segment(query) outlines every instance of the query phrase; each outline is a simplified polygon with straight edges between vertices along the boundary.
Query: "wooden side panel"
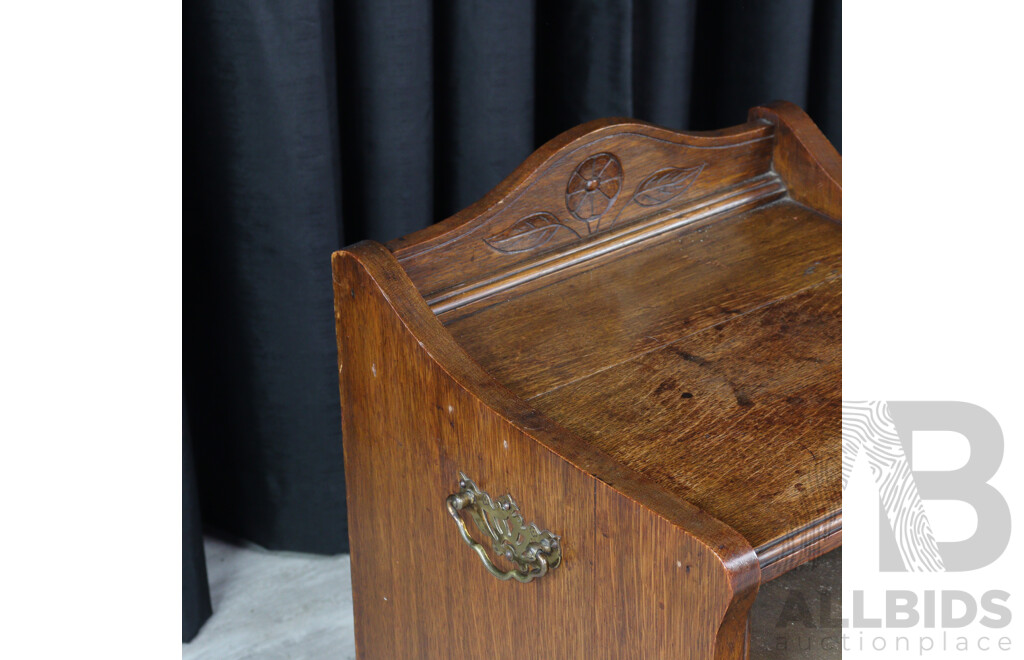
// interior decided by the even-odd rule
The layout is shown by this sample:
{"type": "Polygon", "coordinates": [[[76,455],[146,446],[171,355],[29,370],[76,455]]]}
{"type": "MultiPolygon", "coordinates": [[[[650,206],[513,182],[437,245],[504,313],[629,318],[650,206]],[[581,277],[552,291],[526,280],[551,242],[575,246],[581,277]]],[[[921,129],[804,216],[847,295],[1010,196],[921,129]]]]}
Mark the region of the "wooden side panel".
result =
{"type": "Polygon", "coordinates": [[[841,158],[837,151],[805,112],[791,102],[778,101],[767,105],[750,109],[749,120],[768,120],[777,127],[773,161],[773,168],[785,181],[794,199],[837,220],[842,218],[841,158]]]}
{"type": "Polygon", "coordinates": [[[742,658],[742,625],[760,577],[755,555],[739,534],[685,503],[646,489],[642,480],[536,414],[484,374],[451,340],[389,253],[377,244],[363,244],[334,256],[335,294],[349,507],[357,649],[361,658],[520,658],[534,654],[558,658],[742,658]],[[563,565],[533,583],[500,582],[486,573],[475,554],[462,542],[445,508],[445,498],[456,490],[460,469],[495,497],[510,491],[527,519],[563,536],[563,565]]]}
{"type": "Polygon", "coordinates": [[[746,658],[744,645],[747,616],[757,591],[751,590],[736,600],[728,611],[723,608],[720,564],[706,549],[686,540],[679,530],[608,488],[599,488],[595,496],[596,540],[595,583],[593,628],[584,658],[713,658],[720,660],[740,660],[746,658]],[[721,620],[717,626],[708,623],[721,620]]]}

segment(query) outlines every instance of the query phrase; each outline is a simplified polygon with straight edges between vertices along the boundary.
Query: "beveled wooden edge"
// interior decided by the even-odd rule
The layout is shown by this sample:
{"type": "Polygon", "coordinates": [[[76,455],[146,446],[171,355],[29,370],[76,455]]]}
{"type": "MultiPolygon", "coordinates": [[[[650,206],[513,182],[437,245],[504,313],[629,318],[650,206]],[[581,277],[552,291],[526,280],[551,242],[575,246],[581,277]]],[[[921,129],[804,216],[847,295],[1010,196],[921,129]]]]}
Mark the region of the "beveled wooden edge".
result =
{"type": "Polygon", "coordinates": [[[761,568],[761,578],[763,582],[769,581],[804,563],[812,560],[840,546],[842,542],[842,510],[830,514],[782,537],[756,548],[761,568]]]}
{"type": "Polygon", "coordinates": [[[728,574],[733,597],[718,633],[719,644],[732,647],[735,639],[743,639],[747,617],[761,581],[761,570],[756,553],[744,537],[731,527],[688,502],[653,485],[638,474],[545,417],[495,380],[459,346],[433,313],[393,254],[382,244],[371,241],[364,241],[332,254],[333,272],[339,272],[341,260],[353,259],[369,274],[398,318],[437,365],[496,414],[571,465],[605,484],[689,534],[717,557],[728,574]]]}
{"type": "Polygon", "coordinates": [[[476,227],[488,210],[503,204],[535,181],[553,163],[577,146],[603,136],[631,132],[688,146],[702,148],[734,146],[769,137],[775,128],[769,123],[757,120],[729,128],[709,131],[676,131],[635,119],[614,117],[590,121],[564,132],[550,140],[535,151],[506,178],[481,199],[447,219],[415,232],[388,242],[387,246],[400,260],[409,257],[450,239],[450,235],[462,234],[476,227]]]}
{"type": "Polygon", "coordinates": [[[808,115],[799,106],[787,101],[776,101],[750,109],[747,119],[768,121],[778,127],[773,158],[773,168],[787,184],[793,199],[839,221],[842,219],[842,206],[841,157],[836,149],[808,115]]]}
{"type": "MultiPolygon", "coordinates": [[[[842,222],[842,167],[840,154],[808,115],[798,105],[785,101],[776,101],[750,109],[747,119],[768,121],[777,126],[776,139],[773,156],[773,168],[786,184],[793,199],[837,221],[842,222]]],[[[842,514],[840,510],[757,549],[764,582],[773,579],[793,568],[840,546],[842,541],[842,514]]]]}

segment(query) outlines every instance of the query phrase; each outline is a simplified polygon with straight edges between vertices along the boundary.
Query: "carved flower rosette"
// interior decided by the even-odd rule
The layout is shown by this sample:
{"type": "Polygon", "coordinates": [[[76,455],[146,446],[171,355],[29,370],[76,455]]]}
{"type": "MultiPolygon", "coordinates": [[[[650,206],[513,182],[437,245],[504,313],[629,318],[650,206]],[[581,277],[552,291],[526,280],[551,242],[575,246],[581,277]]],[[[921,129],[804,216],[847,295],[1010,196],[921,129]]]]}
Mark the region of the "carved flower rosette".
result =
{"type": "Polygon", "coordinates": [[[616,204],[625,183],[625,170],[619,158],[610,152],[600,152],[585,158],[571,173],[566,183],[564,199],[570,217],[563,220],[553,213],[542,211],[521,218],[511,225],[483,240],[489,247],[501,253],[512,254],[527,252],[539,249],[550,241],[561,231],[567,231],[577,238],[610,228],[626,208],[632,205],[649,208],[665,205],[676,200],[693,185],[705,167],[704,163],[694,166],[666,167],[657,170],[642,179],[626,203],[616,204]],[[608,213],[617,207],[618,211],[613,216],[608,213]],[[612,218],[605,222],[606,215],[612,218]]]}
{"type": "Polygon", "coordinates": [[[590,224],[599,222],[600,218],[609,210],[616,200],[622,187],[623,169],[618,159],[612,153],[599,153],[588,158],[578,165],[567,182],[565,197],[566,206],[573,217],[587,224],[588,232],[592,232],[595,228],[590,224]]]}

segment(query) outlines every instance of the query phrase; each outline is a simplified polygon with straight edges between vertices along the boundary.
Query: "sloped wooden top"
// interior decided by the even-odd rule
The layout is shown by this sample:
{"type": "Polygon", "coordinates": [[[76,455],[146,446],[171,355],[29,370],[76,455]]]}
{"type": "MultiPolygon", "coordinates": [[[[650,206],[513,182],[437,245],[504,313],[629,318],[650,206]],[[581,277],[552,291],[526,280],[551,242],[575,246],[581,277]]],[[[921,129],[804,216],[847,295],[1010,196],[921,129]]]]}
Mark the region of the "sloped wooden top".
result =
{"type": "Polygon", "coordinates": [[[795,202],[784,200],[755,210],[678,229],[647,248],[638,248],[563,278],[553,275],[527,292],[511,291],[463,314],[451,311],[441,317],[458,342],[493,375],[538,410],[647,477],[737,529],[755,549],[768,548],[790,534],[836,516],[841,508],[841,233],[839,224],[795,202]]]}
{"type": "Polygon", "coordinates": [[[667,491],[690,502],[739,531],[758,553],[767,579],[841,542],[841,197],[839,157],[804,114],[789,103],[751,110],[752,122],[736,129],[694,136],[631,122],[607,121],[566,134],[541,150],[491,195],[462,214],[389,246],[454,339],[489,373],[536,410],[667,491]]]}

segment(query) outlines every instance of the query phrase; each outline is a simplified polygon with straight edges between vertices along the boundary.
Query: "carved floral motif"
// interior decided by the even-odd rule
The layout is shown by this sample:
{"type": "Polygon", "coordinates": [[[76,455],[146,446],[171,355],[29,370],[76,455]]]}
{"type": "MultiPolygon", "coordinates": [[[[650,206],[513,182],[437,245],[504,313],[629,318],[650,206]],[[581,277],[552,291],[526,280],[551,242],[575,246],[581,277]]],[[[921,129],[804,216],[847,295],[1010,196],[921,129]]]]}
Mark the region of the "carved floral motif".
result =
{"type": "Polygon", "coordinates": [[[642,181],[634,193],[632,201],[642,206],[655,206],[669,202],[687,189],[696,179],[704,167],[704,163],[696,167],[680,168],[665,168],[652,174],[642,181]]]}
{"type": "Polygon", "coordinates": [[[611,207],[620,192],[623,175],[623,169],[618,159],[612,153],[599,153],[584,160],[575,170],[568,180],[566,190],[566,206],[574,217],[585,222],[599,218],[611,207]]]}
{"type": "Polygon", "coordinates": [[[484,239],[491,248],[504,253],[518,253],[535,249],[547,243],[559,229],[566,229],[579,236],[574,230],[563,224],[553,214],[543,212],[524,217],[503,231],[484,239]]]}
{"type": "MultiPolygon", "coordinates": [[[[588,234],[611,227],[625,208],[634,203],[643,207],[659,206],[674,200],[691,187],[705,167],[705,163],[696,166],[663,168],[652,173],[642,180],[632,195],[605,227],[599,227],[600,220],[615,204],[623,185],[625,172],[619,159],[613,153],[603,152],[587,157],[573,171],[566,184],[565,204],[572,217],[586,225],[588,234]]],[[[550,241],[557,232],[564,229],[580,237],[580,232],[573,228],[571,219],[562,220],[552,213],[540,212],[524,217],[497,233],[483,239],[488,246],[499,252],[510,254],[530,251],[541,247],[550,241]]]]}

